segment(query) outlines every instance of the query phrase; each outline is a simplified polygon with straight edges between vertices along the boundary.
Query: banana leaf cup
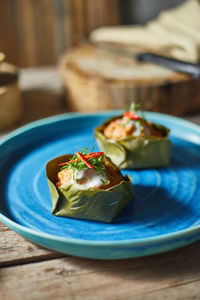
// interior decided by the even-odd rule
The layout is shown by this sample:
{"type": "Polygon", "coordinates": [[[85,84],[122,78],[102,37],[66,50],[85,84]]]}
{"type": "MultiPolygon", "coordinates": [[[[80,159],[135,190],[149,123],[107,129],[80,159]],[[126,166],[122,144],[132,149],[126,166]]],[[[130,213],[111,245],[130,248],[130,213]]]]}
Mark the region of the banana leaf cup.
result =
{"type": "Polygon", "coordinates": [[[103,133],[105,127],[113,121],[122,117],[120,116],[115,117],[111,118],[95,129],[95,136],[98,144],[100,148],[104,153],[110,157],[114,164],[115,164],[122,169],[139,169],[143,168],[164,167],[169,164],[171,149],[171,142],[168,138],[169,133],[169,129],[159,124],[153,124],[154,128],[162,131],[163,135],[162,137],[154,136],[134,136],[130,135],[125,138],[121,139],[117,141],[106,138],[103,133]]]}
{"type": "Polygon", "coordinates": [[[64,189],[61,185],[60,187],[56,186],[56,178],[57,174],[60,170],[59,164],[70,160],[73,155],[63,155],[49,161],[46,166],[46,174],[47,178],[53,206],[52,213],[56,216],[60,216],[73,218],[93,220],[97,221],[106,222],[111,222],[128,203],[132,198],[133,196],[132,183],[130,178],[127,174],[122,181],[118,184],[107,189],[96,189],[86,186],[82,184],[74,183],[70,183],[64,186],[64,189]]]}

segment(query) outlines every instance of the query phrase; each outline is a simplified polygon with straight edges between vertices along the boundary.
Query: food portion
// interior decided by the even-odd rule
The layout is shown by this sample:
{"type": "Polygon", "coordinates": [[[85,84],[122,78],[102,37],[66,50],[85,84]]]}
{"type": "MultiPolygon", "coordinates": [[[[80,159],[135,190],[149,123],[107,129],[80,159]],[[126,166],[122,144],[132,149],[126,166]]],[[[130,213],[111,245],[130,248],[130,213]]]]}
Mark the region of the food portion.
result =
{"type": "Polygon", "coordinates": [[[76,155],[72,157],[72,159],[66,162],[59,165],[62,166],[62,170],[57,174],[57,181],[56,185],[58,186],[63,186],[63,187],[67,184],[81,184],[88,187],[95,189],[107,189],[119,183],[124,180],[124,178],[121,173],[119,169],[113,164],[109,158],[105,156],[103,152],[96,152],[88,154],[83,155],[77,151],[76,155]]]}
{"type": "Polygon", "coordinates": [[[123,114],[123,116],[112,121],[105,127],[103,131],[104,135],[107,139],[116,140],[116,141],[122,139],[123,139],[129,136],[141,137],[150,136],[163,137],[165,136],[165,132],[157,128],[149,121],[147,121],[136,113],[135,111],[128,111],[123,114]]]}
{"type": "Polygon", "coordinates": [[[64,155],[56,158],[47,163],[46,170],[53,206],[53,214],[57,216],[66,216],[76,218],[87,219],[106,222],[110,222],[133,197],[132,184],[130,179],[127,174],[124,178],[120,170],[103,152],[93,152],[89,153],[87,148],[79,152],[78,150],[75,155],[64,155]]]}
{"type": "Polygon", "coordinates": [[[168,165],[171,151],[171,143],[168,139],[169,130],[165,127],[159,124],[155,124],[148,120],[146,120],[142,112],[138,110],[138,105],[133,103],[129,110],[125,111],[123,115],[112,118],[107,121],[96,129],[95,136],[101,149],[121,168],[139,168],[162,167],[168,165]]]}

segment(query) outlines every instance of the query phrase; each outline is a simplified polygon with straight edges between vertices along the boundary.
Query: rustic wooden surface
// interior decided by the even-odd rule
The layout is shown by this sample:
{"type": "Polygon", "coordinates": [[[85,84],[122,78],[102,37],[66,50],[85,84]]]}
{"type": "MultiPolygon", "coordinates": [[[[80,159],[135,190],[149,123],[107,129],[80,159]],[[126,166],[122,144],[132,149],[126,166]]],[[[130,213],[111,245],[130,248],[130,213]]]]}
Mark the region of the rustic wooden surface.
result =
{"type": "Polygon", "coordinates": [[[200,110],[200,80],[194,80],[188,75],[180,73],[149,63],[141,63],[134,59],[117,54],[87,43],[83,43],[64,54],[60,61],[60,70],[66,91],[66,99],[72,110],[87,111],[96,111],[108,109],[122,109],[130,106],[131,102],[136,101],[141,104],[142,110],[147,110],[179,115],[200,110]]]}
{"type": "Polygon", "coordinates": [[[49,64],[55,64],[60,55],[67,49],[76,43],[80,38],[85,37],[95,28],[102,26],[119,24],[118,9],[118,0],[51,0],[53,1],[45,0],[36,1],[34,0],[19,0],[15,1],[11,0],[1,1],[0,2],[0,50],[6,54],[6,61],[17,65],[20,67],[28,67],[49,64]]]}
{"type": "MultiPolygon", "coordinates": [[[[200,241],[186,247],[166,253],[142,258],[130,259],[114,261],[100,261],[74,257],[45,249],[28,241],[0,223],[0,299],[8,300],[35,299],[53,300],[58,299],[81,300],[106,299],[163,300],[175,300],[189,299],[196,300],[200,299],[200,241]]],[[[25,117],[18,126],[31,120],[57,113],[68,111],[62,101],[62,94],[59,85],[54,85],[54,91],[39,91],[35,88],[30,90],[29,80],[22,83],[25,96],[24,101],[26,108],[25,117]],[[48,97],[52,94],[51,98],[48,97]]],[[[200,125],[200,115],[188,116],[187,119],[200,125]]],[[[3,131],[1,136],[7,132],[9,131],[3,131]]]]}
{"type": "Polygon", "coordinates": [[[65,255],[47,250],[31,243],[16,234],[0,223],[0,299],[10,300],[33,299],[124,299],[145,299],[149,300],[158,299],[199,299],[200,285],[200,242],[197,242],[187,247],[163,254],[141,258],[115,261],[102,261],[79,258],[65,255]]]}

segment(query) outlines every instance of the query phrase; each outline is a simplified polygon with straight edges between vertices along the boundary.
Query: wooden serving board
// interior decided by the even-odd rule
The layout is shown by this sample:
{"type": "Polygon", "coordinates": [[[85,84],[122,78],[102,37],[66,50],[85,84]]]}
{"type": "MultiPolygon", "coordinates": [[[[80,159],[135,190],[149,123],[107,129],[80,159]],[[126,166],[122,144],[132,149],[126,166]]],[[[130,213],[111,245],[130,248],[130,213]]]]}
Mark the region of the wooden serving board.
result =
{"type": "Polygon", "coordinates": [[[200,110],[200,81],[195,81],[187,75],[175,72],[163,67],[148,63],[141,63],[129,58],[111,52],[89,44],[83,44],[71,50],[62,57],[60,61],[60,69],[67,94],[66,101],[70,108],[77,111],[95,111],[109,109],[115,109],[127,107],[133,101],[139,102],[144,110],[155,111],[179,115],[200,110]]]}

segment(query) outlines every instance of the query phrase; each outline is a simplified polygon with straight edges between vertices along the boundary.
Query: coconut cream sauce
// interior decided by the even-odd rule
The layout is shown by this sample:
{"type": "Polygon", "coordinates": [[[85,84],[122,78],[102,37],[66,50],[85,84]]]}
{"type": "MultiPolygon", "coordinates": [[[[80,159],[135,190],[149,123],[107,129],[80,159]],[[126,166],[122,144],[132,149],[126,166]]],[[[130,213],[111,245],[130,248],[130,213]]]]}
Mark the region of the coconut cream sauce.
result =
{"type": "Polygon", "coordinates": [[[147,124],[145,123],[142,124],[142,126],[139,122],[131,120],[125,116],[126,117],[124,117],[120,120],[118,121],[120,122],[126,126],[131,126],[135,127],[132,133],[132,136],[140,136],[141,132],[141,130],[143,130],[146,136],[150,136],[151,134],[151,132],[147,124]]]}
{"type": "Polygon", "coordinates": [[[99,187],[103,185],[108,180],[106,175],[105,172],[101,172],[100,174],[97,170],[94,169],[84,168],[80,170],[74,169],[73,172],[73,176],[71,176],[71,180],[67,182],[72,184],[75,183],[82,184],[88,187],[99,187]]]}

